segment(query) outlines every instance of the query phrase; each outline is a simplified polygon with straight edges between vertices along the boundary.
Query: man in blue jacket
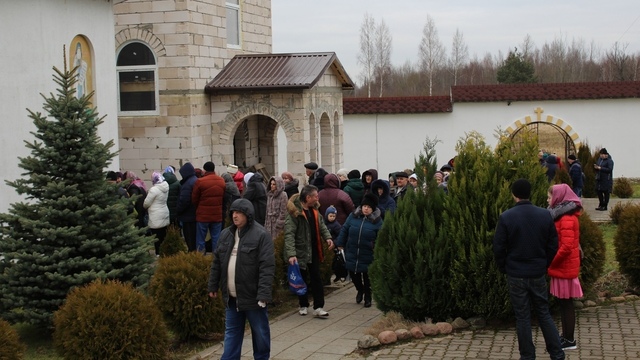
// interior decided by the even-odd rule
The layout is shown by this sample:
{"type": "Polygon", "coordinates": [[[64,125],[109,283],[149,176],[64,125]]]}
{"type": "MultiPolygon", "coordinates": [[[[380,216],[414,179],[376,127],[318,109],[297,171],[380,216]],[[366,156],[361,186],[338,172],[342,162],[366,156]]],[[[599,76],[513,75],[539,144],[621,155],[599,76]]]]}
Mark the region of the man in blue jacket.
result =
{"type": "Polygon", "coordinates": [[[548,290],[545,275],[558,249],[558,237],[554,222],[548,210],[533,205],[529,200],[531,192],[531,183],[525,179],[519,179],[512,184],[512,192],[516,205],[500,215],[493,242],[493,249],[496,262],[500,271],[507,274],[507,278],[510,296],[516,319],[516,329],[521,359],[536,359],[535,346],[532,339],[531,320],[531,305],[535,309],[540,327],[543,333],[547,350],[552,360],[565,358],[560,342],[560,337],[549,311],[548,290]]]}

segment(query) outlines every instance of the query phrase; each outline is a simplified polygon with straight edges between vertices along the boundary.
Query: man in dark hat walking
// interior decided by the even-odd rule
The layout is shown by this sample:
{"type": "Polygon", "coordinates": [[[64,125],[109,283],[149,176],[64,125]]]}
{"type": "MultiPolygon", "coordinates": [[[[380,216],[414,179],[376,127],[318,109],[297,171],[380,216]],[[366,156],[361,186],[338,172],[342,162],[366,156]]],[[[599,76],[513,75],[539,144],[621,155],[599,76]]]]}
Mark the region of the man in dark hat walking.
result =
{"type": "Polygon", "coordinates": [[[319,167],[317,163],[313,162],[309,162],[304,164],[306,176],[308,177],[308,185],[311,185],[315,177],[315,172],[319,167]]]}
{"type": "Polygon", "coordinates": [[[521,359],[536,359],[535,346],[532,339],[531,318],[531,306],[536,311],[539,326],[543,333],[547,350],[552,360],[566,358],[561,346],[560,337],[549,311],[546,277],[547,269],[558,251],[558,237],[554,222],[548,210],[533,205],[529,200],[531,192],[531,183],[525,179],[519,179],[514,182],[511,189],[516,205],[500,215],[493,242],[493,250],[497,266],[502,273],[506,273],[510,296],[516,319],[516,329],[521,359]]]}

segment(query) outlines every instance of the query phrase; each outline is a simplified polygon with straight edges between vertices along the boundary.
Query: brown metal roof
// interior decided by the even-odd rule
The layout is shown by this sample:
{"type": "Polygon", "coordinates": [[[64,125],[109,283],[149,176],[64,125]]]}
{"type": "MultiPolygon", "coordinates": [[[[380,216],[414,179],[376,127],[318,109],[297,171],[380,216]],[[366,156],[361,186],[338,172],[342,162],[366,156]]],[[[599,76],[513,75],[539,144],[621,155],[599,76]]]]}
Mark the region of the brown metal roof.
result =
{"type": "Polygon", "coordinates": [[[343,89],[348,90],[353,89],[353,84],[334,52],[325,53],[268,54],[236,55],[224,68],[218,75],[205,86],[205,93],[219,93],[252,90],[264,90],[307,89],[312,88],[326,71],[331,66],[336,73],[343,89]]]}
{"type": "Polygon", "coordinates": [[[394,97],[372,98],[355,98],[343,97],[343,112],[345,115],[350,114],[390,114],[413,113],[435,113],[452,112],[452,105],[450,96],[423,96],[419,97],[394,97]]]}

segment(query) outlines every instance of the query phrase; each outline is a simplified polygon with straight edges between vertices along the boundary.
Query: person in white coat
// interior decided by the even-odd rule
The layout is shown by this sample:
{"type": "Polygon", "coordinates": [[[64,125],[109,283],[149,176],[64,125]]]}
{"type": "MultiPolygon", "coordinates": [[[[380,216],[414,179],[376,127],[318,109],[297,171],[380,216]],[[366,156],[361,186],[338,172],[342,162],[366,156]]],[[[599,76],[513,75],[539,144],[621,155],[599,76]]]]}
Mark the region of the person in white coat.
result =
{"type": "Polygon", "coordinates": [[[148,226],[150,231],[157,239],[155,243],[155,253],[158,257],[160,253],[160,246],[166,236],[168,226],[170,222],[170,213],[167,205],[167,201],[169,190],[169,185],[159,171],[152,174],[152,180],[153,186],[150,188],[144,201],[144,207],[148,212],[148,226]]]}

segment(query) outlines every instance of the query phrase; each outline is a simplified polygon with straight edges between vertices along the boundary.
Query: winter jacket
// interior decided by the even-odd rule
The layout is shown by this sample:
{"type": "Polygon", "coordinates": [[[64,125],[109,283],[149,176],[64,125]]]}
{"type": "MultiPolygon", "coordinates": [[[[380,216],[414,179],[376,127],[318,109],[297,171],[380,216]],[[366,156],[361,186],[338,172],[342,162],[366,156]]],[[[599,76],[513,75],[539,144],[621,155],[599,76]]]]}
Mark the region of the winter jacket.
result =
{"type": "Polygon", "coordinates": [[[346,269],[355,272],[367,272],[369,266],[373,261],[375,243],[378,233],[382,226],[383,221],[381,217],[381,211],[377,208],[369,216],[364,216],[361,207],[358,207],[348,218],[343,226],[336,243],[336,247],[343,247],[345,250],[346,269]]]}
{"type": "Polygon", "coordinates": [[[345,186],[344,190],[350,197],[355,207],[359,206],[365,192],[364,186],[360,177],[355,179],[351,179],[347,181],[347,185],[345,186]]]}
{"type": "Polygon", "coordinates": [[[285,188],[284,190],[288,197],[289,198],[290,198],[295,194],[299,193],[299,183],[298,179],[294,179],[288,183],[285,183],[285,188]]]}
{"type": "Polygon", "coordinates": [[[246,185],[246,188],[243,197],[252,203],[254,208],[254,218],[260,225],[264,226],[265,224],[267,209],[267,190],[263,180],[264,180],[263,176],[259,173],[255,173],[246,185]]]}
{"type": "Polygon", "coordinates": [[[513,207],[500,215],[493,241],[493,248],[495,260],[499,270],[509,276],[521,278],[537,278],[546,274],[547,270],[558,250],[558,235],[550,211],[534,206],[529,200],[521,200],[513,207]]]}
{"type": "Polygon", "coordinates": [[[240,172],[242,171],[238,171],[234,174],[233,175],[233,179],[236,184],[237,188],[241,195],[243,194],[244,190],[244,173],[240,172]]]}
{"type": "Polygon", "coordinates": [[[279,234],[283,232],[287,210],[288,196],[284,191],[285,185],[284,180],[280,177],[271,177],[270,182],[274,180],[276,184],[276,191],[267,191],[267,209],[265,223],[265,228],[270,233],[271,237],[275,240],[279,234]]]}
{"type": "Polygon", "coordinates": [[[148,222],[149,229],[159,229],[168,226],[170,222],[170,214],[167,202],[169,191],[169,185],[165,180],[152,186],[149,190],[144,202],[144,208],[147,209],[149,217],[148,222]]]}
{"type": "Polygon", "coordinates": [[[370,192],[371,190],[371,186],[372,182],[378,179],[378,171],[375,169],[370,169],[363,172],[361,177],[364,189],[365,194],[370,192]],[[366,180],[366,175],[370,175],[372,176],[371,183],[367,183],[366,180]]]}
{"type": "MultiPolygon", "coordinates": [[[[275,271],[275,258],[273,242],[268,232],[253,219],[253,207],[247,199],[238,199],[230,206],[230,211],[239,211],[247,215],[247,224],[239,230],[239,242],[235,270],[236,306],[238,311],[244,311],[260,309],[257,301],[272,302],[272,287],[275,271]]],[[[229,308],[228,272],[229,262],[235,243],[235,234],[238,229],[235,224],[222,230],[218,241],[218,245],[214,251],[214,259],[212,263],[208,284],[208,292],[215,292],[221,290],[224,303],[229,308]]]]}
{"type": "Polygon", "coordinates": [[[201,223],[218,222],[223,222],[223,203],[226,186],[224,180],[219,176],[212,172],[207,172],[204,176],[198,179],[195,183],[191,199],[192,203],[196,206],[196,221],[201,223]]]}
{"type": "Polygon", "coordinates": [[[583,174],[582,166],[578,160],[576,160],[570,165],[569,172],[570,177],[572,181],[572,188],[575,189],[579,188],[582,189],[584,185],[583,174]]]}
{"type": "Polygon", "coordinates": [[[554,155],[549,155],[546,159],[546,163],[545,165],[547,169],[546,171],[547,179],[550,183],[552,182],[555,177],[558,167],[558,160],[556,156],[554,155]]]}
{"type": "Polygon", "coordinates": [[[345,222],[350,213],[354,211],[355,207],[351,199],[348,194],[339,188],[340,181],[336,174],[329,174],[324,177],[324,189],[318,192],[318,198],[320,205],[319,210],[321,214],[325,214],[326,210],[329,206],[334,206],[337,211],[337,216],[336,220],[341,224],[345,222]]]}
{"type": "Polygon", "coordinates": [[[169,185],[169,189],[167,201],[167,207],[169,208],[170,216],[170,222],[173,223],[176,221],[178,215],[177,210],[177,205],[180,194],[180,189],[181,185],[174,173],[168,172],[164,172],[163,176],[165,180],[169,185]]]}
{"type": "Polygon", "coordinates": [[[145,218],[147,214],[147,210],[144,206],[144,201],[147,195],[147,193],[145,189],[131,182],[126,188],[126,190],[133,203],[133,206],[137,215],[136,220],[136,226],[139,228],[143,228],[147,225],[145,221],[145,218]]]}
{"type": "Polygon", "coordinates": [[[579,228],[579,219],[580,211],[573,202],[561,203],[553,209],[552,216],[555,215],[555,225],[558,235],[558,250],[551,264],[548,269],[549,276],[557,278],[568,279],[572,279],[577,278],[579,274],[580,264],[579,241],[580,237],[579,228]]]}
{"type": "Polygon", "coordinates": [[[230,207],[233,202],[242,197],[233,178],[231,174],[227,173],[223,173],[221,176],[225,182],[225,193],[223,203],[223,218],[226,220],[230,215],[230,210],[229,212],[230,207]]]}
{"type": "Polygon", "coordinates": [[[383,220],[387,212],[393,213],[398,205],[390,195],[389,184],[387,180],[377,179],[372,183],[371,188],[373,194],[378,195],[379,200],[378,207],[381,211],[381,215],[383,220]],[[379,195],[378,189],[383,189],[382,195],[379,195]]]}
{"type": "Polygon", "coordinates": [[[178,220],[184,222],[196,222],[196,206],[191,202],[193,188],[197,179],[198,179],[195,174],[195,170],[192,164],[187,162],[179,169],[182,179],[180,182],[181,186],[180,190],[180,194],[176,205],[178,220]]]}
{"type": "Polygon", "coordinates": [[[612,192],[613,184],[613,173],[614,163],[609,154],[608,157],[604,159],[600,158],[597,160],[596,164],[602,168],[596,171],[596,190],[608,192],[612,192]]]}
{"type": "Polygon", "coordinates": [[[328,173],[325,169],[321,168],[319,168],[314,172],[313,177],[314,178],[310,181],[310,185],[314,185],[315,186],[320,190],[324,189],[325,185],[324,180],[325,182],[325,177],[328,173]]]}
{"type": "MultiPolygon", "coordinates": [[[[294,194],[287,204],[287,215],[285,221],[285,236],[284,257],[285,261],[292,257],[297,257],[300,268],[307,269],[307,264],[312,262],[312,241],[311,228],[308,222],[305,214],[298,194],[294,194]]],[[[318,211],[319,205],[311,209],[318,231],[318,243],[313,245],[317,246],[320,263],[324,260],[323,248],[320,242],[332,239],[329,231],[324,223],[322,215],[318,211]]]]}

